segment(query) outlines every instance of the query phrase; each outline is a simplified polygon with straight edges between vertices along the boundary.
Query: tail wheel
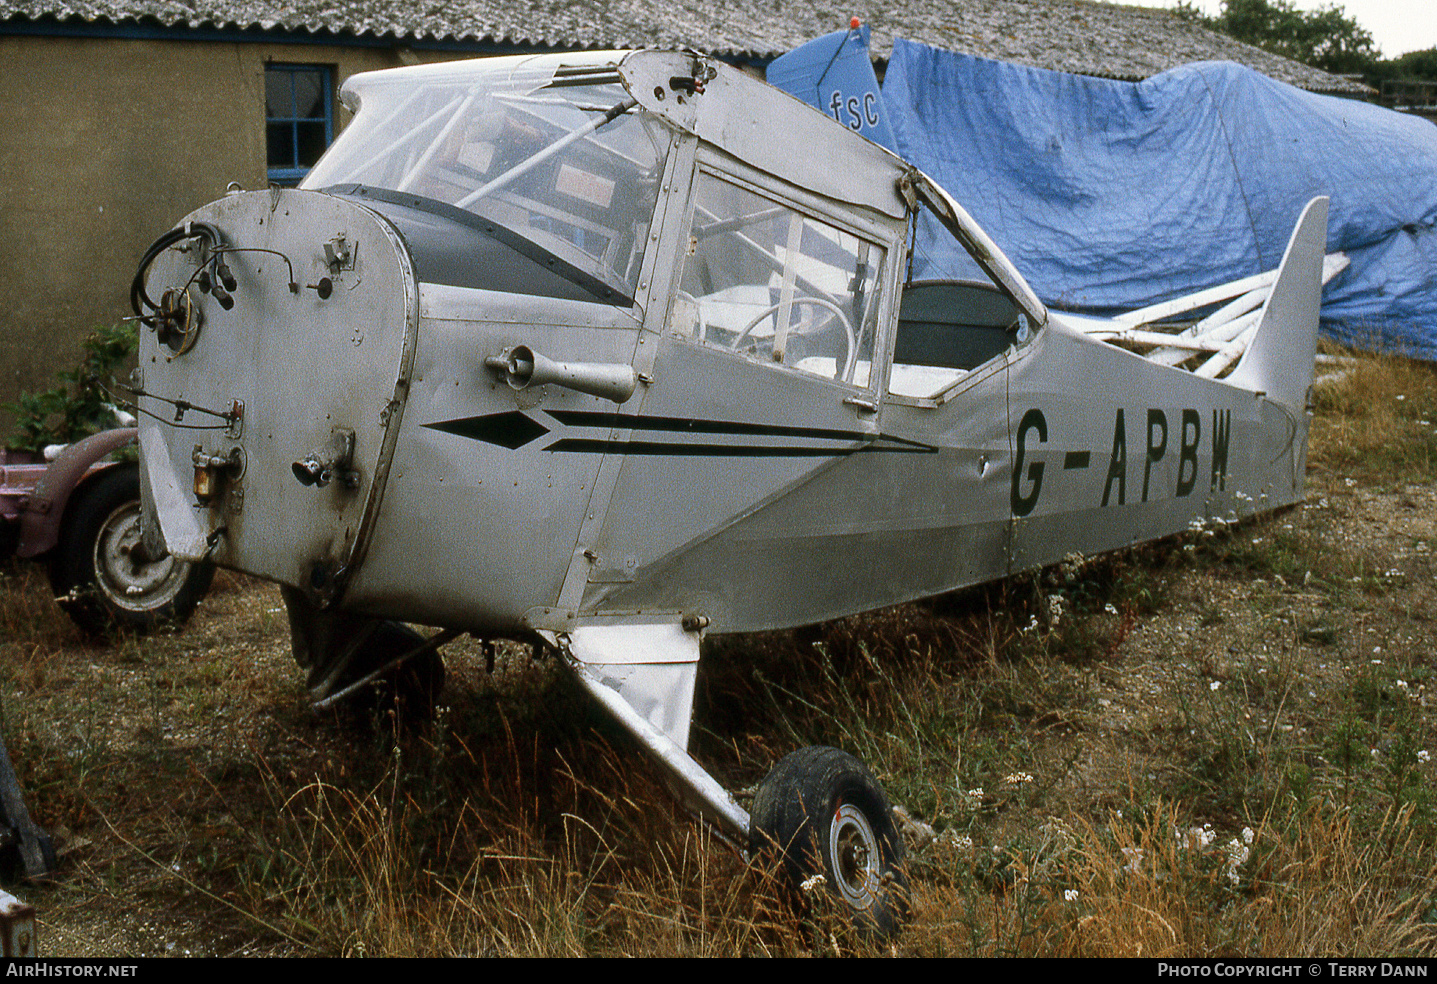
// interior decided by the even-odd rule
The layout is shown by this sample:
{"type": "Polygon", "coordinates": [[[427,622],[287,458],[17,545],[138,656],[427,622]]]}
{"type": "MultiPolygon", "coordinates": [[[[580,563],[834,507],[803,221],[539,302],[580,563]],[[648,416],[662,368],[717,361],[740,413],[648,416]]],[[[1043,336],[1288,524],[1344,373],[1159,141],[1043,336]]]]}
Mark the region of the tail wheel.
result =
{"type": "Polygon", "coordinates": [[[884,939],[896,934],[908,912],[907,880],[903,868],[903,845],[888,798],[879,783],[859,760],[839,749],[814,745],[789,754],[774,767],[755,795],[750,821],[750,852],[779,866],[789,894],[805,909],[807,893],[818,890],[814,875],[822,876],[823,889],[846,909],[856,927],[884,939]]]}
{"type": "Polygon", "coordinates": [[[146,557],[141,546],[139,473],[135,464],[122,464],[109,469],[71,496],[57,546],[52,552],[49,567],[50,583],[63,609],[82,630],[98,636],[116,630],[148,632],[162,623],[187,619],[208,590],[214,571],[212,565],[185,561],[169,555],[157,558],[146,557]]]}

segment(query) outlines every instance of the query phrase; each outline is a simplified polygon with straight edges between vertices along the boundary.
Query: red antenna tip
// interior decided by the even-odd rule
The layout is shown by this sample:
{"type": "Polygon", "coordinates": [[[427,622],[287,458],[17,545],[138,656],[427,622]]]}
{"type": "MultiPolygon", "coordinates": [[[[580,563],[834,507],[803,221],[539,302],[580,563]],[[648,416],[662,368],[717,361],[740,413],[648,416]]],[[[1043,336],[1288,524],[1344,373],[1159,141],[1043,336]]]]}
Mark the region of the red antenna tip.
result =
{"type": "Polygon", "coordinates": [[[850,29],[858,29],[861,25],[861,20],[857,15],[851,17],[850,24],[850,29]]]}

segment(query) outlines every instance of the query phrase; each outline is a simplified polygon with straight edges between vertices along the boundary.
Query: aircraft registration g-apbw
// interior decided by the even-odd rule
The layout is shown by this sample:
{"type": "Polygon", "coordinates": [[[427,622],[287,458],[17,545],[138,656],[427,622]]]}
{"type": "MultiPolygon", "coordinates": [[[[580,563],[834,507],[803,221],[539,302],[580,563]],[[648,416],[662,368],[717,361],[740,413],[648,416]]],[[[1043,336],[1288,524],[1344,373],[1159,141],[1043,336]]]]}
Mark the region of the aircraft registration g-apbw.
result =
{"type": "Polygon", "coordinates": [[[140,412],[147,536],[185,560],[207,559],[281,584],[297,657],[316,701],[331,701],[408,661],[441,680],[438,647],[458,634],[543,640],[560,651],[585,688],[632,731],[710,822],[758,850],[777,844],[794,879],[818,872],[860,919],[886,932],[903,913],[903,848],[884,792],[861,762],[833,749],[802,749],[780,762],[747,811],[686,753],[701,636],[797,626],[885,606],[1182,531],[1194,520],[1279,507],[1301,496],[1320,294],[1325,276],[1326,199],[1307,205],[1278,271],[1117,320],[1070,319],[1048,310],[1003,253],[943,189],[899,158],[766,84],[693,52],[647,51],[482,59],[356,75],[342,93],[356,117],[298,189],[234,192],[190,214],[146,252],[131,293],[146,326],[135,387],[140,412]],[[974,259],[983,280],[914,280],[914,226],[925,212],[974,259]],[[1226,301],[1220,310],[1177,331],[1152,323],[1226,301]],[[440,627],[428,640],[399,623],[440,627]]]}

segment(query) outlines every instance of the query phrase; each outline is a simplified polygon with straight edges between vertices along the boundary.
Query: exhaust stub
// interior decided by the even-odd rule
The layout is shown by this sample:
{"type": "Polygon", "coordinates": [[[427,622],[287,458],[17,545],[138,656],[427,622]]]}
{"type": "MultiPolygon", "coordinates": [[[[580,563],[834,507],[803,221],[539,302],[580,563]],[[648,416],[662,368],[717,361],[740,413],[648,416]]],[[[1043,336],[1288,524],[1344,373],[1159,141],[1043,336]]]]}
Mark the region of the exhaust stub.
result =
{"type": "Polygon", "coordinates": [[[510,387],[517,391],[533,386],[551,383],[621,404],[631,397],[640,378],[631,365],[624,363],[557,362],[534,351],[529,346],[519,345],[485,360],[485,367],[502,376],[510,387]]]}

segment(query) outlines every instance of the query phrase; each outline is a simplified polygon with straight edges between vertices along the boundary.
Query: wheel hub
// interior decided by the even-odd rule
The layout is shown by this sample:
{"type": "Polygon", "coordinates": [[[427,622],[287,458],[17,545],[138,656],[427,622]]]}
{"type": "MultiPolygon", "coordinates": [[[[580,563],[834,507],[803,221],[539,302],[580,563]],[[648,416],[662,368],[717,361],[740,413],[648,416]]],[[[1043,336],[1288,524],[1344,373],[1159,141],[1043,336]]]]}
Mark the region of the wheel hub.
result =
{"type": "Polygon", "coordinates": [[[179,591],[183,583],[182,563],[168,555],[156,560],[140,561],[141,552],[137,550],[141,537],[139,503],[131,502],[119,506],[106,520],[95,543],[96,561],[95,567],[98,586],[115,605],[128,610],[144,610],[156,606],[156,595],[173,595],[179,591]]]}
{"type": "Polygon", "coordinates": [[[845,901],[856,908],[863,909],[871,905],[877,896],[880,877],[879,864],[880,854],[876,838],[866,816],[856,807],[850,804],[843,804],[835,811],[829,834],[829,852],[832,859],[836,886],[845,901]]]}

